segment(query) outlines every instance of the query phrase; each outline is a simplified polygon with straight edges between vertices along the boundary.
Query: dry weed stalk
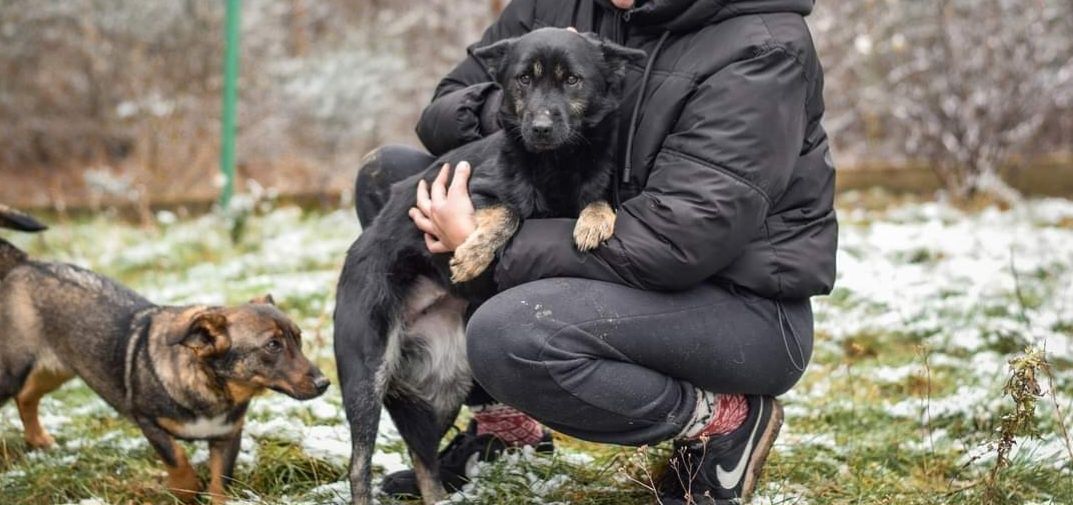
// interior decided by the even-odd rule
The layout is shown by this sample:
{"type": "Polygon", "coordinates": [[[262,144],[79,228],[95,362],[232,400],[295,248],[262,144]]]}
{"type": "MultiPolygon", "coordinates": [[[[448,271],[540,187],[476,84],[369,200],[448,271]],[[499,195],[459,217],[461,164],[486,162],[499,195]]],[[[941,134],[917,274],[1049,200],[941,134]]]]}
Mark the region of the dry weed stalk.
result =
{"type": "Polygon", "coordinates": [[[619,469],[619,473],[626,479],[631,482],[638,485],[652,494],[655,498],[658,505],[663,505],[659,495],[655,479],[648,463],[648,454],[649,448],[646,444],[636,448],[633,453],[628,456],[623,464],[619,469]]]}
{"type": "MultiPolygon", "coordinates": [[[[653,472],[649,460],[649,446],[643,446],[639,447],[627,457],[625,462],[619,469],[620,474],[629,481],[641,487],[653,495],[656,505],[664,505],[660,495],[661,481],[672,478],[677,479],[678,489],[682,489],[685,505],[697,505],[693,492],[692,485],[701,470],[701,464],[706,454],[708,437],[702,437],[702,442],[705,450],[700,456],[699,460],[694,462],[693,455],[689,453],[685,447],[679,447],[675,449],[678,454],[672,456],[664,472],[653,472]]],[[[706,496],[710,495],[705,491],[706,496]]]]}
{"type": "Polygon", "coordinates": [[[1022,354],[1013,358],[1009,361],[1011,373],[1003,389],[1004,395],[1010,397],[1014,403],[1014,410],[1002,417],[999,429],[999,438],[996,444],[996,461],[986,480],[985,503],[994,503],[998,501],[998,485],[1000,472],[1010,465],[1009,457],[1018,436],[1037,436],[1035,409],[1039,398],[1043,395],[1038,379],[1041,372],[1045,373],[1049,367],[1044,350],[1030,346],[1022,354]]]}

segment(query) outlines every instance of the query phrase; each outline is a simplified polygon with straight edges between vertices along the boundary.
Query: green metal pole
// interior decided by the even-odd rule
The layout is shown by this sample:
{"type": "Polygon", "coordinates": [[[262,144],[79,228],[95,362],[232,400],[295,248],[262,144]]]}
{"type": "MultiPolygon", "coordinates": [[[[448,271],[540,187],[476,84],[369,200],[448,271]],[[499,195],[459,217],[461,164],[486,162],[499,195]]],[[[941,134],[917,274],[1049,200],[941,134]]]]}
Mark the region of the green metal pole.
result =
{"type": "Polygon", "coordinates": [[[222,105],[221,151],[220,167],[224,180],[224,184],[220,197],[220,207],[227,210],[234,191],[237,96],[237,85],[239,66],[240,17],[241,5],[241,0],[227,0],[226,7],[224,74],[222,105]]]}

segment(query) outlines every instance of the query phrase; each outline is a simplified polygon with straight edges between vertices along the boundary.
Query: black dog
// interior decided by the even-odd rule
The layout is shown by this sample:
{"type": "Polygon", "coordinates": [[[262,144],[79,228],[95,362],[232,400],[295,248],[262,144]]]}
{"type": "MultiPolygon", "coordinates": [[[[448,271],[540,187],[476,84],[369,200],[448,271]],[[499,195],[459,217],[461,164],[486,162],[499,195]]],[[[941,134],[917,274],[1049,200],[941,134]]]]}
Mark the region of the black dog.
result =
{"type": "Polygon", "coordinates": [[[612,173],[615,113],[620,103],[626,62],[644,57],[644,53],[562,29],[547,28],[477,50],[474,55],[485,64],[505,92],[499,117],[504,130],[445,154],[423,173],[395,185],[386,207],[349,250],[339,283],[335,316],[335,353],[353,445],[350,476],[354,504],[370,503],[370,463],[382,405],[387,409],[408,447],[424,502],[430,504],[445,497],[436,462],[437,443],[455,418],[472,381],[465,353],[463,315],[468,301],[473,301],[475,280],[490,264],[497,249],[506,243],[524,218],[578,217],[574,238],[580,250],[593,249],[612,235],[615,215],[608,203],[612,173]],[[416,201],[416,185],[421,178],[430,181],[445,162],[454,165],[464,160],[474,165],[469,187],[476,210],[477,230],[451,256],[429,254],[422,236],[406,214],[416,201]]]}

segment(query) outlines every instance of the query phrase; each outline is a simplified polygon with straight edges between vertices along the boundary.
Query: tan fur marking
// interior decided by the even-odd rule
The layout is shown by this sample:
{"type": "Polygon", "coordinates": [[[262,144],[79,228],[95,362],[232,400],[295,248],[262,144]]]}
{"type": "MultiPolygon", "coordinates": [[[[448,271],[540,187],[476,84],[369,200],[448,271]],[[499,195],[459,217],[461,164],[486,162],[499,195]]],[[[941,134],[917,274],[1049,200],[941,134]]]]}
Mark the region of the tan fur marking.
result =
{"type": "Polygon", "coordinates": [[[265,388],[261,386],[250,384],[240,383],[233,381],[227,381],[226,386],[229,394],[234,404],[239,404],[246,403],[259,394],[263,392],[265,388]]]}
{"type": "Polygon", "coordinates": [[[197,494],[200,490],[200,483],[193,467],[190,465],[183,447],[173,440],[172,445],[173,454],[175,455],[176,465],[174,466],[165,465],[168,476],[167,481],[167,486],[170,492],[179,499],[185,502],[192,502],[196,500],[197,494]]]}
{"type": "Polygon", "coordinates": [[[574,116],[583,116],[587,107],[585,101],[570,101],[569,105],[572,112],[574,116]]]}
{"type": "Polygon", "coordinates": [[[211,501],[213,505],[223,505],[227,503],[227,497],[224,479],[224,474],[227,463],[224,452],[225,450],[223,445],[212,443],[210,446],[209,467],[210,471],[210,481],[208,489],[211,501]]]}
{"type": "Polygon", "coordinates": [[[412,457],[413,464],[413,468],[420,492],[421,492],[422,500],[425,505],[433,505],[447,498],[447,494],[441,483],[420,460],[420,458],[412,457]]]}
{"type": "Polygon", "coordinates": [[[156,423],[165,430],[170,433],[174,433],[178,432],[182,430],[182,425],[177,421],[173,420],[169,418],[157,418],[156,423]]]}
{"type": "Polygon", "coordinates": [[[44,395],[56,389],[74,376],[72,374],[55,372],[44,368],[35,368],[29,375],[16,397],[16,403],[24,429],[24,437],[27,444],[30,448],[41,449],[50,447],[54,444],[54,440],[40,423],[39,415],[39,402],[44,395]]]}
{"type": "Polygon", "coordinates": [[[459,283],[474,279],[484,271],[494,259],[495,252],[507,242],[517,229],[518,219],[506,206],[498,205],[477,210],[475,214],[477,228],[455,252],[450,263],[452,282],[459,283]]]}
{"type": "Polygon", "coordinates": [[[606,201],[598,201],[590,204],[581,212],[575,226],[574,235],[576,245],[580,251],[588,251],[594,249],[612,236],[616,217],[614,211],[606,201]]]}
{"type": "Polygon", "coordinates": [[[533,73],[535,78],[537,78],[541,77],[543,71],[543,67],[541,63],[542,62],[536,61],[533,64],[533,73]]]}

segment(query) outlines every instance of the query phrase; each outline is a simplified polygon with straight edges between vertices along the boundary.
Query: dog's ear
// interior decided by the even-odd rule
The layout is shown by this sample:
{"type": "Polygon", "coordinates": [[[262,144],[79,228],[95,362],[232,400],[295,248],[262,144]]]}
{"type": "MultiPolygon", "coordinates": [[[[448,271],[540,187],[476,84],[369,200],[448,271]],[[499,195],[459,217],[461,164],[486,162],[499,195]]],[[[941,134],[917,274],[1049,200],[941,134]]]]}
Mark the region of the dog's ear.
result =
{"type": "Polygon", "coordinates": [[[259,304],[270,305],[275,306],[276,304],[272,295],[267,293],[265,294],[254,298],[249,301],[250,304],[259,304]]]}
{"type": "Polygon", "coordinates": [[[498,78],[504,60],[514,43],[514,39],[506,39],[486,46],[474,49],[472,54],[485,68],[493,78],[498,78]]]}
{"type": "Polygon", "coordinates": [[[580,34],[591,43],[597,46],[600,50],[606,62],[615,74],[623,74],[627,63],[643,61],[647,55],[644,51],[623,46],[606,40],[591,32],[588,32],[580,34]]]}
{"type": "Polygon", "coordinates": [[[197,314],[192,320],[185,335],[179,343],[184,346],[193,350],[199,358],[205,358],[222,355],[229,349],[231,343],[228,331],[228,322],[226,316],[222,313],[210,310],[197,314]]]}

